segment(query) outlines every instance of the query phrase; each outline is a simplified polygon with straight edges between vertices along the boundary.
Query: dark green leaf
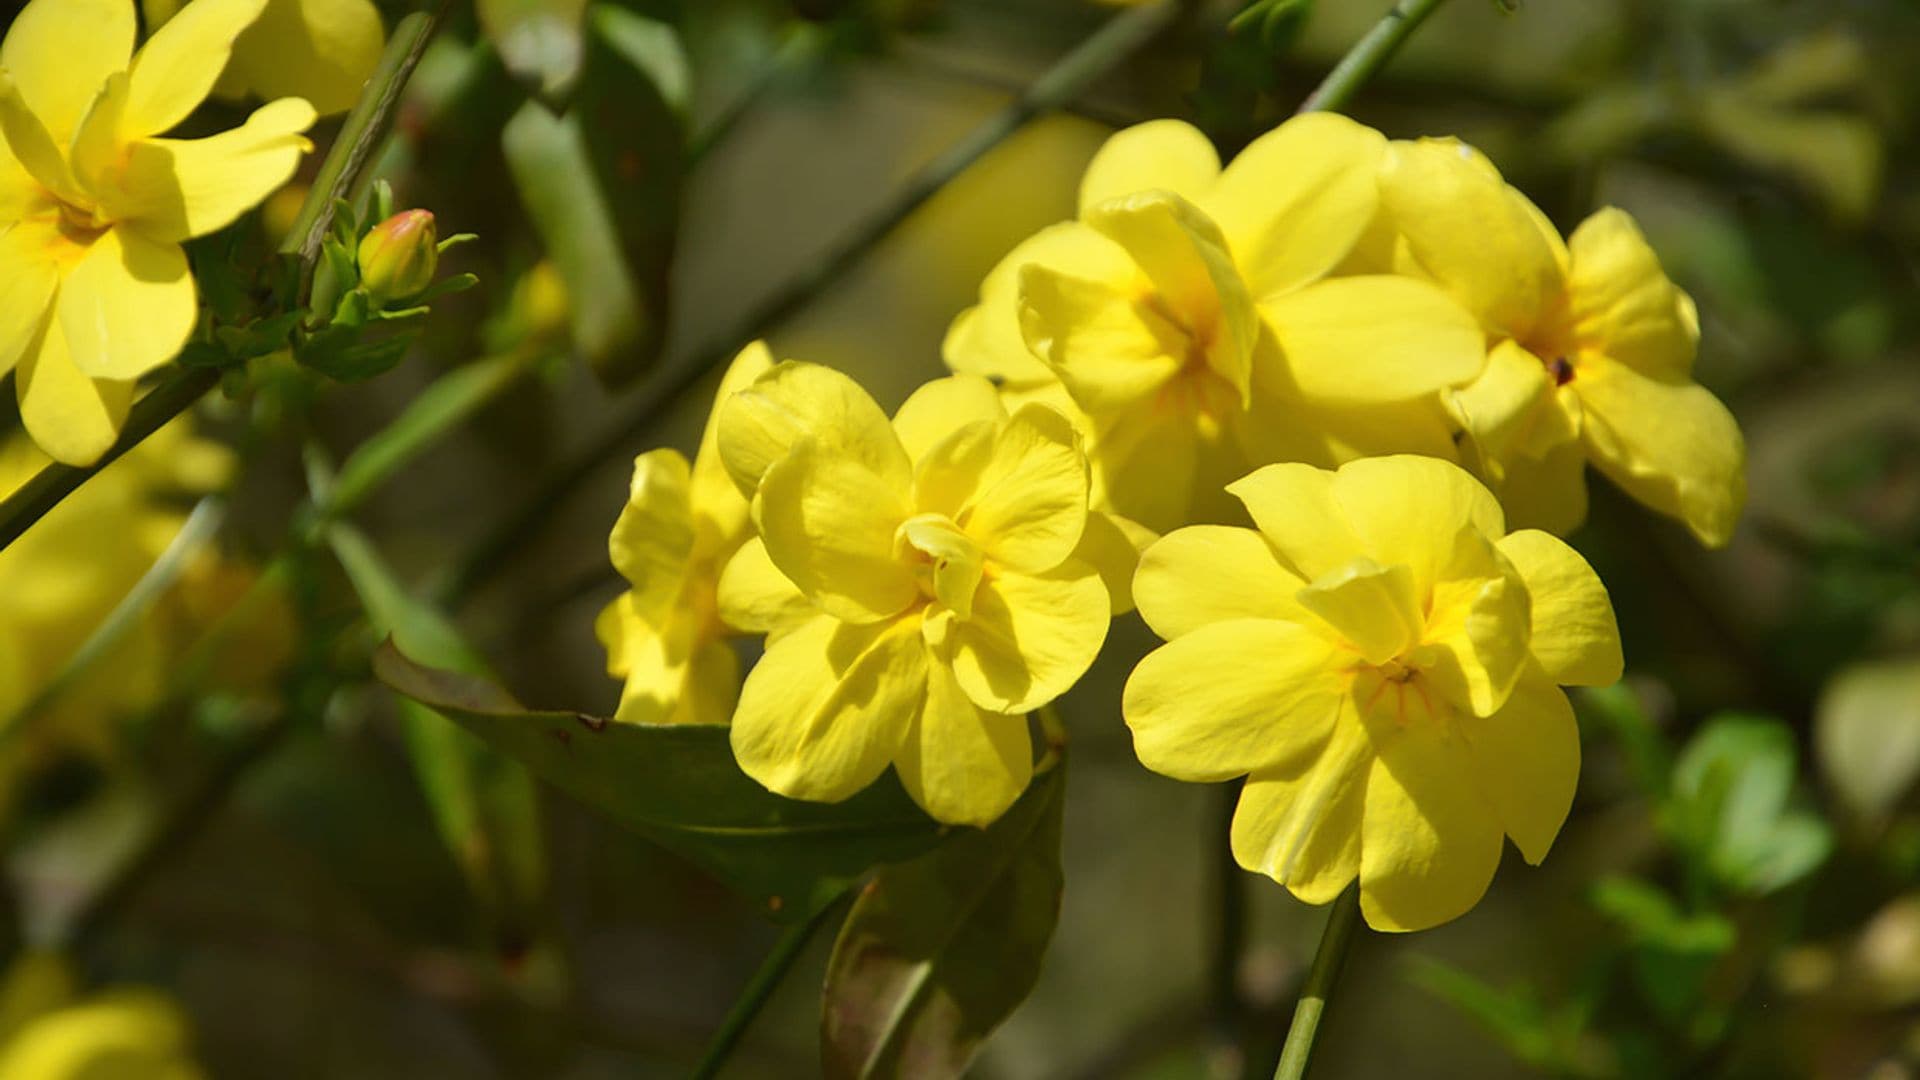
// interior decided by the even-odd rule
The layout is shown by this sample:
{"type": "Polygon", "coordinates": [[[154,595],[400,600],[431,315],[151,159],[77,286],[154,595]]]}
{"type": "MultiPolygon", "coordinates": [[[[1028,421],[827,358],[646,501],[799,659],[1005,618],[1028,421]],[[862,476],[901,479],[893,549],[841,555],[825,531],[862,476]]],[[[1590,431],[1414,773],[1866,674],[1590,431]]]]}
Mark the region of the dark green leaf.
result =
{"type": "Polygon", "coordinates": [[[566,711],[527,711],[501,688],[483,680],[418,665],[389,643],[374,655],[375,673],[390,687],[456,721],[566,793],[605,812],[617,822],[700,865],[780,919],[806,918],[877,863],[911,857],[933,846],[945,831],[915,807],[891,775],[846,802],[830,805],[801,802],[776,796],[745,775],[734,761],[726,727],[627,724],[566,711]]]}
{"type": "MultiPolygon", "coordinates": [[[[440,833],[475,892],[492,912],[502,932],[503,946],[522,947],[530,940],[532,915],[545,888],[545,861],[537,793],[525,769],[426,707],[402,697],[402,716],[409,754],[440,833]]],[[[352,583],[375,632],[438,664],[478,674],[486,669],[483,660],[437,610],[408,594],[363,535],[338,523],[328,529],[328,541],[352,583]]]]}
{"type": "Polygon", "coordinates": [[[959,1077],[983,1041],[1031,992],[1057,921],[1063,881],[1060,858],[1064,765],[1043,772],[1010,812],[986,830],[961,833],[939,849],[912,861],[883,869],[859,896],[836,942],[823,994],[822,1047],[824,1072],[830,1077],[959,1077]]]}

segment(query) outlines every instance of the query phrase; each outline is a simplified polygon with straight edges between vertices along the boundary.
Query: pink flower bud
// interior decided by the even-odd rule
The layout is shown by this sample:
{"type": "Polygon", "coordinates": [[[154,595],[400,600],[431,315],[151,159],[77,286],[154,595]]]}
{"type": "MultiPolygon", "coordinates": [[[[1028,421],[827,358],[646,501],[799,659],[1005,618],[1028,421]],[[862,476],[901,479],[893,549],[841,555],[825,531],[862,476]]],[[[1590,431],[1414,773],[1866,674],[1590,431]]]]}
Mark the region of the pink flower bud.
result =
{"type": "Polygon", "coordinates": [[[376,301],[403,301],[425,290],[432,282],[437,270],[438,257],[436,224],[433,213],[420,208],[399,212],[372,229],[361,241],[357,254],[362,284],[376,301]]]}

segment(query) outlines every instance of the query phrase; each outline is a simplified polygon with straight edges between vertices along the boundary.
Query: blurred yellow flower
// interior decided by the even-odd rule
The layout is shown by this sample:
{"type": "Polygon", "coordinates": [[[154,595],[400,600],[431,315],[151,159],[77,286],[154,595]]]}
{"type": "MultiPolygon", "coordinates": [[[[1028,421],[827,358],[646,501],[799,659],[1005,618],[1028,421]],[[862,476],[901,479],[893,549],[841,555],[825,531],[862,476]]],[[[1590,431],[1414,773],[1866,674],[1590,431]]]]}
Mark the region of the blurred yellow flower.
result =
{"type": "MultiPolygon", "coordinates": [[[[297,97],[309,101],[322,116],[344,111],[353,105],[378,63],[385,42],[380,13],[371,0],[267,0],[263,14],[234,41],[233,53],[213,92],[225,99],[297,97]]],[[[150,29],[162,25],[180,10],[183,0],[142,0],[150,29]]]]}
{"type": "Polygon", "coordinates": [[[1026,713],[1053,701],[1085,672],[1107,636],[1110,596],[1090,558],[1106,558],[1126,546],[1102,547],[1103,526],[1089,527],[1087,463],[1072,425],[1051,408],[1029,404],[1008,415],[990,382],[971,375],[938,380],[917,390],[890,421],[875,402],[848,377],[824,367],[787,361],[721,405],[718,445],[729,473],[749,493],[760,538],[742,547],[722,576],[718,603],[727,622],[770,632],[766,654],[747,678],[732,728],[734,751],[745,771],[777,793],[819,801],[840,801],[868,786],[892,763],[911,796],[938,821],[982,826],[998,818],[1024,791],[1033,773],[1026,713]]]}
{"type": "Polygon", "coordinates": [[[715,598],[721,569],[752,533],[747,502],[724,469],[714,443],[721,404],[773,366],[765,344],[756,342],[740,352],[724,375],[693,463],[673,449],[653,450],[636,458],[628,499],[608,543],[613,563],[632,587],[601,611],[595,630],[608,654],[608,674],[627,680],[615,719],[639,723],[727,723],[738,695],[739,661],[726,639],[730,628],[721,621],[715,598]]]}
{"type": "Polygon", "coordinates": [[[1569,809],[1580,764],[1579,732],[1561,684],[1602,686],[1621,674],[1620,644],[1607,591],[1578,553],[1542,531],[1507,533],[1501,508],[1486,489],[1455,464],[1423,457],[1395,456],[1358,460],[1332,472],[1300,464],[1268,465],[1231,485],[1259,529],[1200,525],[1175,531],[1147,550],[1135,580],[1135,598],[1149,626],[1169,642],[1145,657],[1128,680],[1122,706],[1144,765],[1181,780],[1212,782],[1248,775],[1232,828],[1232,849],[1242,867],[1271,876],[1307,903],[1327,903],[1358,876],[1363,914],[1376,930],[1420,930],[1462,915],[1482,897],[1499,861],[1504,833],[1531,864],[1543,860],[1569,809]]]}
{"type": "Polygon", "coordinates": [[[1048,228],[1017,247],[985,278],[980,303],[955,320],[943,349],[950,368],[999,379],[1013,401],[1036,398],[1075,411],[1090,440],[1096,503],[1156,530],[1227,515],[1223,485],[1253,464],[1289,460],[1330,465],[1369,453],[1414,452],[1452,458],[1454,450],[1439,391],[1474,378],[1483,360],[1482,342],[1471,317],[1436,287],[1389,273],[1328,278],[1365,234],[1378,211],[1378,168],[1387,143],[1379,133],[1336,115],[1296,117],[1249,145],[1225,170],[1202,133],[1179,120],[1154,121],[1118,132],[1097,153],[1081,181],[1078,219],[1048,228]]]}
{"type": "Polygon", "coordinates": [[[1396,238],[1395,267],[1443,285],[1476,316],[1488,336],[1487,362],[1480,378],[1450,396],[1455,415],[1471,439],[1469,459],[1518,522],[1563,533],[1579,525],[1586,513],[1584,466],[1589,461],[1640,502],[1681,520],[1708,547],[1727,544],[1745,500],[1744,443],[1736,421],[1721,402],[1691,378],[1699,332],[1694,303],[1663,273],[1658,258],[1628,214],[1612,207],[1596,212],[1565,241],[1527,197],[1505,183],[1485,156],[1452,139],[1394,143],[1382,172],[1383,206],[1396,238]]]}
{"type": "Polygon", "coordinates": [[[196,294],[182,242],[224,227],[287,181],[309,144],[300,134],[314,121],[314,109],[302,99],[282,99],[257,110],[242,127],[208,138],[180,140],[155,137],[182,122],[209,93],[236,35],[258,16],[265,0],[198,0],[154,34],[135,57],[133,0],[34,0],[16,17],[0,49],[0,360],[0,373],[15,368],[22,420],[36,442],[54,458],[70,464],[90,464],[110,446],[126,416],[136,379],[170,360],[186,342],[196,317],[196,294]]]}
{"type": "MultiPolygon", "coordinates": [[[[193,436],[184,420],[162,428],[77,491],[0,554],[0,708],[0,796],[14,791],[13,776],[60,751],[77,751],[97,759],[110,758],[118,746],[115,721],[155,701],[183,657],[258,579],[256,568],[209,545],[189,556],[177,579],[97,662],[102,676],[77,679],[44,704],[44,714],[24,732],[12,730],[23,708],[38,699],[174,540],[187,518],[178,508],[181,497],[203,494],[225,485],[232,463],[226,448],[193,436]]],[[[264,598],[222,648],[208,651],[212,682],[223,688],[251,692],[269,684],[290,652],[293,632],[284,596],[276,591],[264,598]]],[[[26,438],[0,439],[0,497],[8,495],[49,462],[26,438]]],[[[0,817],[5,817],[7,798],[0,797],[0,817]]]]}
{"type": "Polygon", "coordinates": [[[73,999],[72,976],[63,960],[49,954],[31,953],[15,963],[0,986],[0,1076],[25,1080],[199,1080],[204,1074],[192,1057],[189,1020],[171,1000],[156,992],[132,989],[113,990],[80,1000],[73,999]]]}

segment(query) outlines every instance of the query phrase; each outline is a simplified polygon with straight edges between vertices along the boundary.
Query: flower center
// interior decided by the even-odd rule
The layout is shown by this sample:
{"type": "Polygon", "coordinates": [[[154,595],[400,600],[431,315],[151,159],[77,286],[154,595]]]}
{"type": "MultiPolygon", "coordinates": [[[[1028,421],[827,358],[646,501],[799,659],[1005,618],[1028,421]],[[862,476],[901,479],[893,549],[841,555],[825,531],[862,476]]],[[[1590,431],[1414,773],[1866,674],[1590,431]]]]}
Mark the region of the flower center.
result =
{"type": "Polygon", "coordinates": [[[898,527],[894,539],[894,556],[912,567],[922,595],[946,607],[963,620],[970,617],[975,594],[985,574],[984,555],[977,544],[946,515],[929,512],[909,518],[898,527]]]}

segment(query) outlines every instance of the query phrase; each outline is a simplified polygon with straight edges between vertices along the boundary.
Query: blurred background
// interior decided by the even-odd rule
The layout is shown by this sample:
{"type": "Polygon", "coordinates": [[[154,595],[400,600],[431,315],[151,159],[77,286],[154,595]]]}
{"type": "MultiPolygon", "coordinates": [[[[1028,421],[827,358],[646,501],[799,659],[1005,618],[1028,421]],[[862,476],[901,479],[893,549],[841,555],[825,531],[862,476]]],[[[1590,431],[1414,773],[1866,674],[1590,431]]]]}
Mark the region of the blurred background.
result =
{"type": "MultiPolygon", "coordinates": [[[[421,342],[389,373],[344,385],[268,356],[184,424],[95,480],[0,559],[0,956],[18,958],[0,996],[0,1045],[41,1002],[158,990],[183,1009],[195,1054],[210,1077],[619,1077],[683,1075],[777,934],[758,912],[687,865],[549,791],[520,854],[451,847],[416,769],[417,731],[367,672],[373,632],[337,563],[284,555],[315,458],[339,462],[450,369],[514,356],[511,387],[368,498],[351,517],[409,591],[434,598],[521,701],[607,715],[618,699],[592,619],[622,588],[605,551],[635,453],[661,445],[693,451],[714,384],[695,375],[763,333],[777,353],[846,369],[890,408],[940,369],[940,339],[998,257],[1035,229],[1070,215],[1080,168],[1114,127],[1165,115],[1195,121],[1229,154],[1282,119],[1387,6],[1387,0],[1191,4],[1166,18],[1078,0],[596,0],[457,4],[414,79],[382,171],[406,205],[481,239],[446,256],[480,286],[437,303],[421,342]],[[1113,19],[1151,29],[1100,60],[1084,93],[1026,118],[1021,95],[1113,19]],[[82,648],[118,610],[122,630],[101,648],[82,648]],[[513,883],[545,874],[538,901],[513,883]],[[65,969],[34,949],[66,945],[65,969]]],[[[1451,0],[1360,95],[1351,112],[1395,137],[1455,133],[1479,146],[1566,231],[1603,204],[1629,209],[1703,315],[1698,378],[1732,406],[1749,439],[1751,507],[1731,549],[1713,554],[1596,481],[1591,522],[1572,539],[1607,580],[1620,616],[1630,675],[1622,688],[1578,697],[1587,761],[1573,815],[1542,869],[1510,857],[1482,905],[1440,930],[1358,941],[1317,1060],[1322,1076],[1914,1076],[1920,1069],[1920,270],[1920,164],[1909,136],[1920,101],[1920,6],[1893,0],[1451,0]]],[[[973,1075],[993,1077],[1238,1077],[1235,1032],[1277,1044],[1323,917],[1268,881],[1220,867],[1221,792],[1152,775],[1135,762],[1118,707],[1121,680],[1152,639],[1131,615],[1062,710],[1072,740],[1062,917],[1036,992],[985,1048],[973,1075]],[[1222,893],[1246,915],[1234,997],[1220,987],[1222,893]]],[[[753,1029],[728,1076],[809,1076],[815,1069],[823,934],[753,1029]]],[[[15,435],[0,459],[0,489],[12,490],[38,465],[15,435]]],[[[270,239],[291,212],[279,199],[247,227],[270,239]]]]}

